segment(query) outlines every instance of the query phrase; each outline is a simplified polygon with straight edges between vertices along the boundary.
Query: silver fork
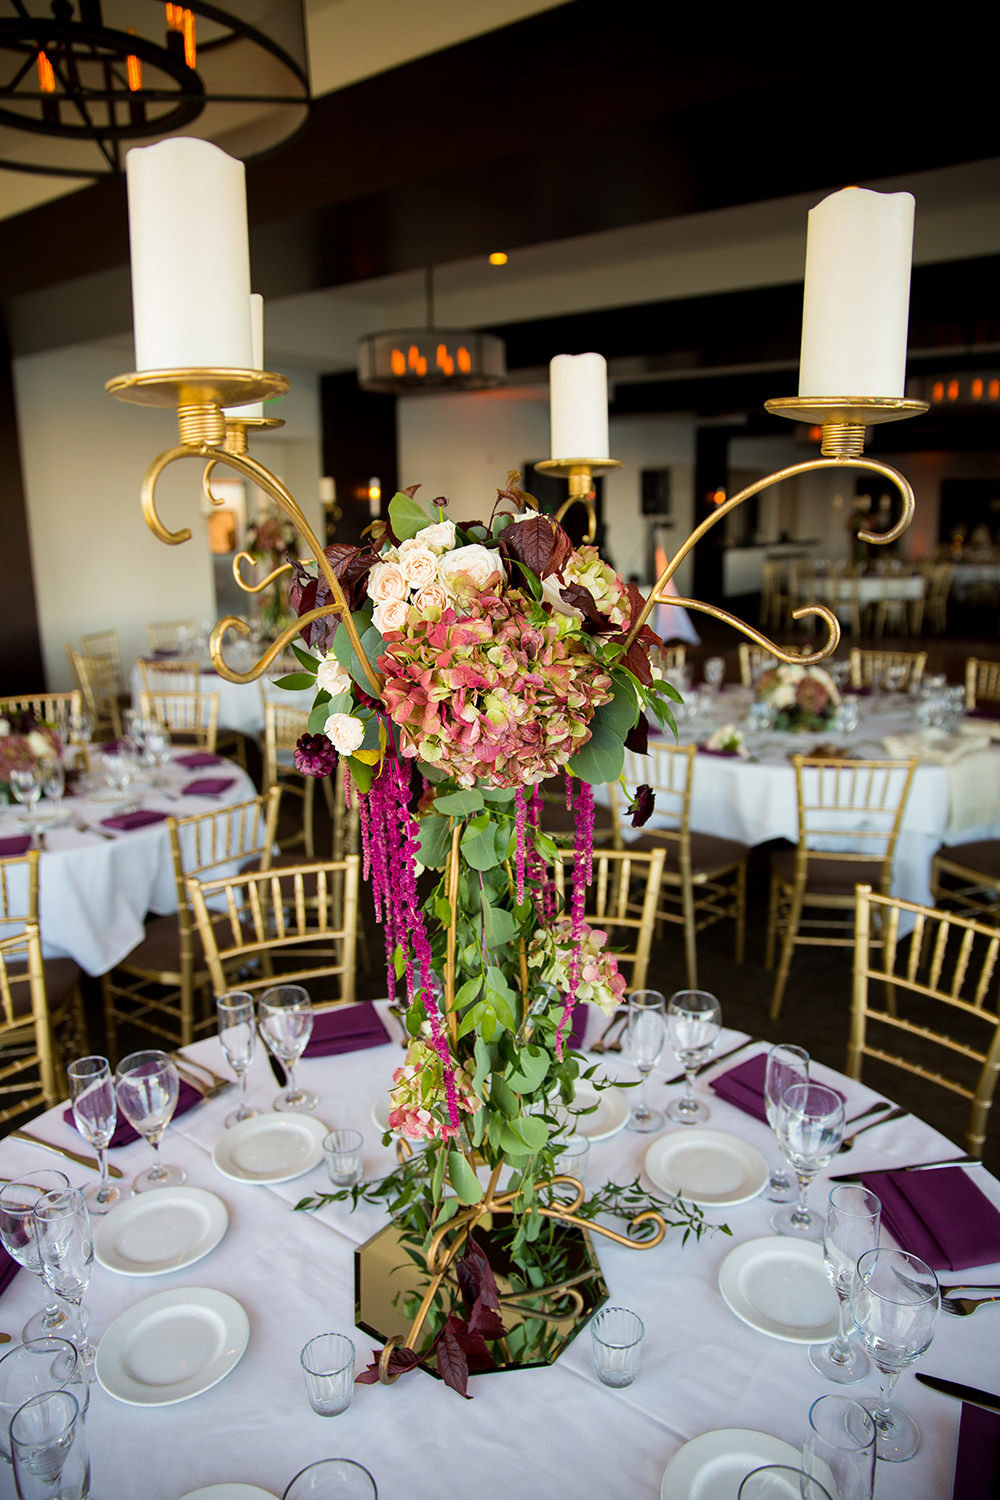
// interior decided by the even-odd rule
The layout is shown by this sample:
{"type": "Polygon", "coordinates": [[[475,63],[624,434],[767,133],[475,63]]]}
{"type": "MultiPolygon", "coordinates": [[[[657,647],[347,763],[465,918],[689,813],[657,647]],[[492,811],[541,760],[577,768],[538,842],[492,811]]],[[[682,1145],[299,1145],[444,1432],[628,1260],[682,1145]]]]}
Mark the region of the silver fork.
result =
{"type": "Polygon", "coordinates": [[[1000,1302],[1000,1295],[989,1295],[975,1298],[946,1295],[941,1297],[940,1304],[942,1311],[957,1316],[965,1316],[970,1315],[983,1305],[990,1302],[1000,1302]]]}
{"type": "Polygon", "coordinates": [[[852,1148],[858,1136],[875,1127],[904,1116],[908,1112],[897,1106],[862,1127],[844,1140],[839,1149],[840,1153],[848,1151],[852,1148]]]}

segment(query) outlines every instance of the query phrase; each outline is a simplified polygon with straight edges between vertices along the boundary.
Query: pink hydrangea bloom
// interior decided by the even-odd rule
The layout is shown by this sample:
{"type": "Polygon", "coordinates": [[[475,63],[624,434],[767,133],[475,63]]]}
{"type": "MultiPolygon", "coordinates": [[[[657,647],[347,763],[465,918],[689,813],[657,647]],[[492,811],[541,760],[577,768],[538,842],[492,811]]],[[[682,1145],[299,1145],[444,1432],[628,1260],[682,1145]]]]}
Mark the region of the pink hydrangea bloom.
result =
{"type": "MultiPolygon", "coordinates": [[[[452,1124],[448,1117],[446,1090],[441,1059],[430,1042],[418,1038],[410,1042],[403,1065],[394,1071],[390,1100],[389,1127],[411,1139],[438,1139],[446,1141],[458,1134],[460,1123],[452,1124]]],[[[473,1092],[471,1075],[456,1062],[452,1066],[458,1109],[468,1114],[476,1114],[482,1107],[483,1101],[473,1092]]]]}

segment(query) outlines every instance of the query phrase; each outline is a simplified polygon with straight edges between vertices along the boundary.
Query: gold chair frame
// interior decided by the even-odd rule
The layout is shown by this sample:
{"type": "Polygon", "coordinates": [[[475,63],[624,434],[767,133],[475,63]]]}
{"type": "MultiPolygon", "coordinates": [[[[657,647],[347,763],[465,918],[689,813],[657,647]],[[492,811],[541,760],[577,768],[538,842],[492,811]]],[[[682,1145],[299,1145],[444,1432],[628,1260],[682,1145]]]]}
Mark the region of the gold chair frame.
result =
{"type": "MultiPolygon", "coordinates": [[[[625,974],[629,992],[645,989],[665,854],[663,850],[649,851],[594,849],[592,859],[593,881],[587,890],[585,921],[608,931],[608,947],[614,949],[620,972],[625,974]],[[639,882],[643,882],[642,899],[638,899],[639,882]],[[631,935],[630,945],[625,947],[626,935],[631,935]]],[[[571,869],[575,856],[567,849],[553,867],[556,890],[566,909],[567,870],[571,869]]]]}
{"type": "Polygon", "coordinates": [[[142,691],[147,693],[168,692],[199,692],[202,679],[200,663],[196,660],[174,658],[152,661],[140,657],[137,662],[142,684],[142,691]]]}
{"type": "Polygon", "coordinates": [[[218,736],[219,694],[179,691],[175,692],[142,692],[139,699],[140,711],[144,718],[151,718],[164,725],[172,736],[184,736],[183,743],[193,745],[213,753],[217,750],[218,736]]]}
{"type": "Polygon", "coordinates": [[[777,658],[766,648],[747,642],[740,642],[738,646],[738,659],[741,683],[745,688],[754,686],[757,675],[771,667],[778,665],[777,658]]]}
{"type": "Polygon", "coordinates": [[[121,738],[122,728],[113,661],[107,656],[88,657],[77,651],[71,645],[67,645],[67,654],[86,707],[94,721],[94,736],[99,740],[106,735],[116,739],[121,738]]]}
{"type": "Polygon", "coordinates": [[[198,627],[195,619],[179,619],[174,621],[155,622],[147,624],[147,635],[151,651],[177,649],[182,633],[196,634],[198,627]]]}
{"type": "Polygon", "coordinates": [[[903,691],[908,691],[920,685],[928,656],[925,651],[912,652],[852,647],[849,658],[851,689],[872,685],[875,668],[880,666],[883,679],[885,671],[888,667],[903,666],[908,671],[903,691]]]}
{"type": "MultiPolygon", "coordinates": [[[[265,728],[262,785],[266,788],[279,787],[283,793],[301,803],[302,823],[299,832],[284,837],[281,843],[282,850],[302,845],[306,858],[315,858],[314,813],[316,778],[305,776],[297,770],[287,753],[293,751],[300,736],[307,732],[309,715],[306,710],[264,698],[265,728]],[[286,757],[283,761],[280,757],[284,751],[286,757]]],[[[334,818],[334,799],[329,776],[321,780],[331,817],[334,818]]],[[[337,848],[335,840],[334,855],[344,852],[337,848]]]]}
{"type": "Polygon", "coordinates": [[[8,717],[12,713],[31,713],[37,721],[53,725],[63,733],[68,732],[68,721],[71,715],[79,714],[83,705],[83,698],[80,689],[70,691],[7,696],[0,698],[0,717],[8,717]]]}
{"type": "Polygon", "coordinates": [[[931,868],[931,891],[935,906],[956,905],[959,911],[975,920],[1000,925],[1000,839],[989,839],[962,845],[944,846],[935,853],[931,868]]]}
{"type": "Polygon", "coordinates": [[[1000,660],[988,660],[969,656],[966,661],[965,680],[965,709],[970,710],[976,709],[982,699],[991,703],[996,702],[998,706],[998,717],[1000,717],[1000,660]]]}
{"type": "Polygon", "coordinates": [[[90,657],[107,657],[112,665],[112,674],[117,694],[121,695],[124,690],[119,639],[116,631],[110,628],[105,630],[82,635],[81,640],[84,655],[90,657]]]}

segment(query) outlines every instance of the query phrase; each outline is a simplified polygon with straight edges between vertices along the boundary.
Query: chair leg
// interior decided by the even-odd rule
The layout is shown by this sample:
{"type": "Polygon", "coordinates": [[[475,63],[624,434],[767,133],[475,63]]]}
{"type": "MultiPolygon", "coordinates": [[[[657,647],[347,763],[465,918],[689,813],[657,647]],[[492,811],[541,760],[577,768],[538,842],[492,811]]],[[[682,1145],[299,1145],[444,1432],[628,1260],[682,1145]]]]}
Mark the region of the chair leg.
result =
{"type": "Polygon", "coordinates": [[[769,970],[773,968],[774,964],[777,933],[778,887],[777,878],[772,875],[770,885],[766,936],[765,967],[769,970]]]}
{"type": "Polygon", "coordinates": [[[315,782],[313,778],[305,778],[303,797],[303,829],[305,856],[310,859],[315,859],[314,834],[314,804],[315,782]]]}
{"type": "Polygon", "coordinates": [[[110,988],[109,979],[106,974],[101,980],[104,1017],[105,1043],[107,1054],[113,1065],[117,1058],[117,1030],[113,996],[110,988]]]}
{"type": "Polygon", "coordinates": [[[684,920],[685,953],[688,987],[693,990],[698,989],[697,974],[697,957],[694,900],[691,882],[686,880],[682,887],[682,905],[684,920]]]}
{"type": "Polygon", "coordinates": [[[796,890],[793,894],[787,917],[779,964],[769,1014],[771,1021],[779,1018],[795,943],[801,917],[804,893],[796,890]]]}
{"type": "Polygon", "coordinates": [[[737,868],[735,919],[735,932],[734,955],[737,963],[743,963],[745,951],[746,901],[746,863],[742,861],[737,868]]]}

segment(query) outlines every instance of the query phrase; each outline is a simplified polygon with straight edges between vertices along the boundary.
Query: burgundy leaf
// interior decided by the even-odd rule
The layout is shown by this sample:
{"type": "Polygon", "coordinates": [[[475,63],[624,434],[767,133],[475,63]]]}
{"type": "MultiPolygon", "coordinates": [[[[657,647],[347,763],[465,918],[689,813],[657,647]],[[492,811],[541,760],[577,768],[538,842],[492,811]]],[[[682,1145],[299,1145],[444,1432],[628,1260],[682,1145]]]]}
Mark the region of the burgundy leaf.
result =
{"type": "Polygon", "coordinates": [[[648,820],[653,811],[655,803],[655,795],[650,785],[643,784],[637,788],[635,795],[630,805],[632,827],[642,827],[648,820]]]}
{"type": "Polygon", "coordinates": [[[499,1291],[485,1251],[478,1241],[470,1236],[463,1256],[456,1266],[456,1273],[468,1308],[472,1309],[480,1299],[486,1307],[499,1310],[499,1291]],[[464,1268],[468,1268],[468,1281],[463,1281],[464,1268]]]}
{"type": "Polygon", "coordinates": [[[558,523],[543,515],[534,515],[507,528],[501,533],[499,544],[505,554],[524,564],[541,579],[554,574],[560,575],[572,549],[568,536],[558,523]]]}
{"type": "Polygon", "coordinates": [[[467,1359],[455,1325],[461,1321],[450,1315],[446,1321],[435,1347],[438,1371],[445,1383],[467,1399],[467,1387],[469,1368],[467,1359]]]}
{"type": "Polygon", "coordinates": [[[482,1333],[468,1327],[465,1331],[456,1331],[456,1337],[464,1352],[470,1371],[481,1371],[495,1368],[495,1362],[486,1344],[482,1333]]]}
{"type": "Polygon", "coordinates": [[[647,649],[640,639],[636,639],[621,659],[620,664],[633,673],[636,678],[644,685],[651,686],[653,679],[647,649]]]}
{"type": "MultiPolygon", "coordinates": [[[[389,1354],[388,1369],[390,1374],[405,1374],[419,1363],[419,1355],[412,1349],[396,1345],[389,1354]]],[[[376,1384],[379,1380],[379,1372],[382,1350],[373,1351],[373,1362],[360,1374],[355,1377],[355,1383],[376,1384]]]]}
{"type": "Polygon", "coordinates": [[[330,544],[324,552],[352,610],[358,608],[364,601],[367,595],[366,586],[367,575],[378,560],[376,553],[370,549],[362,549],[346,544],[330,544]]]}
{"type": "Polygon", "coordinates": [[[625,738],[624,743],[627,749],[639,754],[646,754],[648,750],[648,722],[644,714],[640,714],[637,722],[629,731],[625,738]]]}
{"type": "MultiPolygon", "coordinates": [[[[646,601],[634,583],[628,583],[627,588],[627,594],[629,605],[629,626],[644,609],[646,601]]],[[[647,646],[659,646],[663,643],[647,623],[643,624],[636,639],[647,646]]]]}
{"type": "Polygon", "coordinates": [[[578,583],[571,583],[560,590],[560,598],[568,605],[579,610],[583,615],[586,622],[594,626],[596,632],[606,632],[612,630],[612,622],[607,615],[598,610],[592,595],[586,587],[578,583]]]}
{"type": "Polygon", "coordinates": [[[503,1337],[506,1332],[503,1322],[495,1308],[486,1304],[481,1295],[475,1302],[470,1311],[468,1328],[470,1332],[480,1334],[486,1338],[496,1338],[503,1337]]]}

